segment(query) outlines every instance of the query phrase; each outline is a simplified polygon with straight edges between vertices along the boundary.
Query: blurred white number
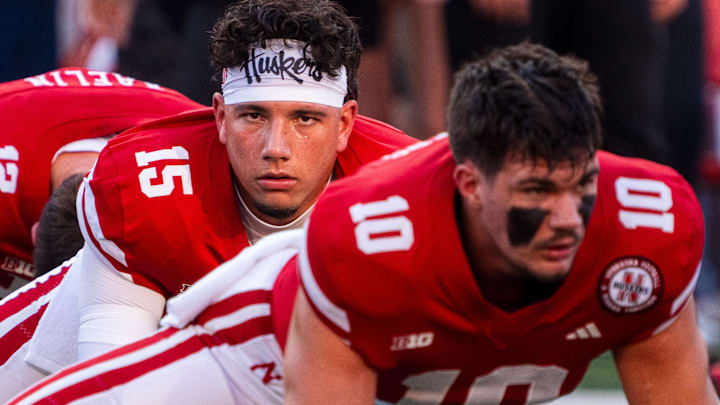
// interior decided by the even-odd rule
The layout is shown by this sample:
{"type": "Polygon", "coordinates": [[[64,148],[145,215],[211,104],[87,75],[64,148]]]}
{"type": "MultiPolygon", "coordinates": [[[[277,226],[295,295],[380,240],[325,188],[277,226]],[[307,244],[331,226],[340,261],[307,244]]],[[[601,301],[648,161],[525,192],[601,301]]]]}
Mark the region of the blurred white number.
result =
{"type": "Polygon", "coordinates": [[[349,208],[352,221],[357,224],[355,230],[356,242],[359,250],[368,255],[393,251],[408,251],[414,242],[414,234],[412,222],[405,215],[399,215],[382,218],[372,219],[367,218],[403,212],[409,210],[408,201],[399,196],[395,195],[384,200],[367,203],[357,203],[349,208]],[[382,234],[392,234],[383,236],[376,236],[382,234]]]}
{"type": "MultiPolygon", "coordinates": [[[[558,397],[563,383],[569,371],[556,365],[542,366],[531,364],[520,365],[499,367],[488,374],[476,378],[469,389],[464,404],[485,404],[490,405],[501,404],[505,398],[508,386],[527,385],[526,403],[544,402],[558,397]]],[[[436,370],[409,377],[402,382],[408,389],[398,405],[441,404],[460,373],[460,370],[436,370]]]]}
{"type": "Polygon", "coordinates": [[[671,189],[663,182],[657,180],[620,177],[615,181],[615,189],[619,203],[625,208],[635,210],[619,210],[619,221],[628,229],[636,229],[640,227],[656,228],[668,233],[674,232],[674,215],[668,212],[673,205],[671,189]]]}
{"type": "Polygon", "coordinates": [[[10,162],[0,162],[0,192],[8,194],[13,194],[16,192],[19,172],[19,169],[16,163],[19,159],[19,152],[13,145],[8,145],[0,148],[0,160],[5,160],[10,162]]]}

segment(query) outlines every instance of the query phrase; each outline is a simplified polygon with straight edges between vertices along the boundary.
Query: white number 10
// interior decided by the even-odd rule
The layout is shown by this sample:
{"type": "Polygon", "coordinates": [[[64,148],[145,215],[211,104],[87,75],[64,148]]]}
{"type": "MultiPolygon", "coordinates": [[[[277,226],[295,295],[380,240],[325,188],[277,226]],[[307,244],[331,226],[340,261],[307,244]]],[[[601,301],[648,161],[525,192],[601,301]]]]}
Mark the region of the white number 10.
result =
{"type": "MultiPolygon", "coordinates": [[[[465,394],[464,404],[483,404],[492,405],[506,403],[507,387],[514,385],[523,385],[527,386],[524,403],[531,403],[544,402],[558,397],[565,379],[568,374],[568,370],[555,365],[545,366],[529,364],[500,367],[488,374],[476,377],[473,383],[465,394]]],[[[406,378],[402,384],[408,388],[403,398],[397,403],[398,405],[441,404],[457,378],[460,374],[461,370],[435,370],[406,378]]]]}
{"type": "Polygon", "coordinates": [[[399,215],[375,219],[367,219],[372,217],[403,212],[409,210],[408,201],[399,196],[395,195],[384,200],[367,203],[357,203],[349,208],[350,213],[353,223],[358,224],[355,229],[356,242],[359,250],[367,254],[372,254],[396,251],[405,251],[410,249],[414,242],[414,232],[412,223],[405,215],[399,215]],[[382,234],[392,234],[383,236],[376,236],[382,234]]]}
{"type": "Polygon", "coordinates": [[[628,229],[634,229],[641,227],[657,228],[667,233],[674,233],[674,214],[666,212],[673,206],[671,189],[664,183],[656,180],[619,177],[615,183],[616,194],[619,202],[624,208],[637,209],[655,212],[646,212],[635,210],[619,210],[619,221],[628,229]]]}

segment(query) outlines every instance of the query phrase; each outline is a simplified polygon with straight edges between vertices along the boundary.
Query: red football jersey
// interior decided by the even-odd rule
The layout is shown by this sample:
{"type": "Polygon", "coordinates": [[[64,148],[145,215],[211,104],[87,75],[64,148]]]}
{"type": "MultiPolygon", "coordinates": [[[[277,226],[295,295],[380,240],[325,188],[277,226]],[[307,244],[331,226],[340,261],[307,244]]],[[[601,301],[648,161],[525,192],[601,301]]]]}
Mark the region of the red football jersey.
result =
{"type": "Polygon", "coordinates": [[[611,348],[651,336],[667,327],[686,304],[695,285],[703,244],[703,222],[700,207],[689,185],[675,171],[655,163],[599,152],[600,168],[598,197],[585,237],[566,280],[551,297],[508,314],[484,299],[467,262],[456,223],[453,200],[457,190],[452,176],[455,165],[445,137],[436,137],[432,141],[416,144],[390,158],[369,165],[353,177],[332,183],[310,217],[306,245],[298,256],[302,284],[318,316],[378,372],[378,397],[386,401],[408,403],[464,404],[532,403],[549,400],[575,389],[592,358],[611,348]]]}
{"type": "MultiPolygon", "coordinates": [[[[115,73],[70,68],[57,70],[36,76],[0,84],[0,121],[5,126],[0,136],[0,235],[0,269],[29,279],[33,278],[31,227],[37,221],[50,193],[50,170],[52,157],[62,146],[77,140],[110,135],[147,121],[184,111],[203,107],[175,91],[115,73]]],[[[0,270],[0,287],[8,281],[0,270]]]]}
{"type": "MultiPolygon", "coordinates": [[[[96,166],[88,175],[82,189],[81,224],[88,244],[99,251],[117,270],[131,275],[134,282],[154,290],[168,297],[174,295],[249,245],[238,207],[226,147],[220,143],[212,111],[207,109],[176,116],[137,127],[111,140],[98,159],[96,166]]],[[[385,124],[358,116],[346,150],[338,156],[335,172],[337,177],[354,173],[363,164],[416,141],[400,131],[385,124]]]]}

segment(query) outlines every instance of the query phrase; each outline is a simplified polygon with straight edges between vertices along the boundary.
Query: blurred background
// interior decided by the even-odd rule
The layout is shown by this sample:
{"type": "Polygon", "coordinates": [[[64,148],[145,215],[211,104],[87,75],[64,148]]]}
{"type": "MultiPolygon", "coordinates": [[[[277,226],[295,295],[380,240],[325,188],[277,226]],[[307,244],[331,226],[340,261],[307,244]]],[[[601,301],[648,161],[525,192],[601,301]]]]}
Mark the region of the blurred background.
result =
{"type": "MultiPolygon", "coordinates": [[[[705,256],[696,293],[701,327],[715,362],[720,354],[720,234],[717,230],[720,223],[720,0],[341,0],[342,4],[360,25],[365,50],[360,70],[360,113],[383,120],[422,140],[445,129],[445,108],[453,73],[466,61],[495,47],[527,40],[543,44],[563,54],[570,53],[587,60],[600,80],[604,98],[606,135],[604,148],[621,155],[645,158],[673,166],[695,187],[704,209],[707,233],[705,256]]],[[[80,66],[101,70],[111,70],[176,89],[199,102],[210,105],[212,93],[220,88],[213,79],[207,56],[208,30],[230,1],[219,0],[1,0],[0,5],[0,53],[6,57],[0,67],[0,81],[8,81],[66,66],[80,66]]],[[[625,403],[610,356],[606,355],[595,362],[579,395],[556,403],[625,403]]]]}

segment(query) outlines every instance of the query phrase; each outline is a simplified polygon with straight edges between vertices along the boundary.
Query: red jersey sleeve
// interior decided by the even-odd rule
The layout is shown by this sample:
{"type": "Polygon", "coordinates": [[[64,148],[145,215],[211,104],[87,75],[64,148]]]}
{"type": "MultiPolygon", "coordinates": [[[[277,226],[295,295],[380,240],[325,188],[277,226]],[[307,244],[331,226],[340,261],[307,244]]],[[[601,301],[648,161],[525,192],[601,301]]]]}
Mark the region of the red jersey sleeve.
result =
{"type": "Polygon", "coordinates": [[[335,173],[336,178],[349,176],[353,174],[364,164],[376,160],[385,155],[406,147],[418,141],[403,132],[385,123],[358,114],[355,121],[346,149],[338,155],[335,173]]]}
{"type": "Polygon", "coordinates": [[[704,242],[704,226],[701,208],[690,185],[671,168],[640,159],[629,159],[602,153],[600,157],[601,173],[598,192],[603,196],[598,204],[599,216],[604,224],[603,237],[595,239],[598,250],[607,252],[604,256],[610,259],[600,277],[598,294],[604,309],[613,316],[640,315],[637,319],[647,322],[645,328],[627,341],[634,342],[660,332],[672,323],[691,296],[697,281],[704,242]],[[648,298],[642,305],[638,303],[648,298]]]}
{"type": "Polygon", "coordinates": [[[305,244],[298,256],[298,262],[301,284],[317,316],[342,339],[347,343],[373,368],[389,365],[387,356],[378,356],[377,348],[384,347],[386,339],[384,324],[394,318],[402,318],[408,305],[412,305],[413,291],[401,268],[393,268],[394,263],[405,260],[410,262],[407,252],[380,253],[378,257],[368,256],[357,248],[355,228],[350,220],[349,206],[343,206],[345,212],[333,210],[332,214],[325,210],[323,217],[317,216],[311,219],[308,225],[305,244]],[[373,329],[370,325],[375,325],[378,329],[373,329]]]}
{"type": "Polygon", "coordinates": [[[0,212],[0,256],[9,255],[7,263],[0,263],[0,269],[31,278],[34,273],[18,262],[32,262],[31,226],[37,221],[50,193],[50,176],[51,164],[55,154],[63,146],[82,139],[112,135],[148,121],[203,107],[173,90],[115,73],[73,68],[56,70],[20,80],[0,84],[0,120],[3,124],[3,130],[0,134],[0,212]]]}
{"type": "Polygon", "coordinates": [[[87,243],[111,264],[115,269],[130,275],[133,281],[167,296],[175,295],[221,263],[238,253],[248,243],[235,202],[229,163],[223,145],[219,143],[211,109],[179,115],[138,127],[113,139],[100,155],[95,167],[87,176],[79,193],[78,204],[79,219],[87,243]]]}
{"type": "Polygon", "coordinates": [[[426,302],[428,291],[418,285],[436,281],[420,263],[425,259],[424,252],[430,252],[435,241],[431,238],[420,236],[432,234],[428,222],[433,209],[425,202],[432,193],[429,189],[428,173],[433,173],[433,165],[441,166],[440,175],[448,174],[446,169],[452,167],[452,160],[444,148],[426,147],[433,143],[429,141],[422,147],[412,148],[419,151],[411,157],[401,154],[401,159],[387,159],[365,166],[355,176],[334,182],[318,203],[307,226],[306,240],[298,256],[301,283],[317,315],[374,368],[390,367],[396,359],[390,351],[394,329],[391,325],[403,323],[410,328],[418,302],[426,302]],[[426,166],[427,172],[406,165],[413,160],[419,162],[412,165],[426,166]],[[407,181],[400,184],[386,180],[390,178],[403,178],[407,181]]]}

